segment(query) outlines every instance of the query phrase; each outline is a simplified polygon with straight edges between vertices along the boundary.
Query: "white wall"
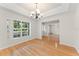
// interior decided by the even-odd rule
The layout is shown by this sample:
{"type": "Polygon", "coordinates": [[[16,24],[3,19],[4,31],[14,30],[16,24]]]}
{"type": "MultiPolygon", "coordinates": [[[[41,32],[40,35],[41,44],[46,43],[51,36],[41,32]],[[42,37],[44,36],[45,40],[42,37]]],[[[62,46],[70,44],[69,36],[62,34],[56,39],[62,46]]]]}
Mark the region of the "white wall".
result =
{"type": "Polygon", "coordinates": [[[74,47],[77,48],[77,52],[79,49],[79,4],[70,4],[69,7],[68,11],[63,13],[58,14],[47,17],[43,20],[40,21],[42,22],[46,22],[59,19],[59,27],[60,39],[60,43],[63,44],[69,45],[74,47]],[[78,7],[77,8],[77,6],[78,6],[78,7]],[[75,29],[75,27],[76,27],[76,28],[75,29]]]}
{"type": "Polygon", "coordinates": [[[38,32],[37,29],[36,30],[34,29],[37,28],[37,24],[36,26],[37,22],[36,20],[32,20],[28,18],[27,18],[24,16],[14,12],[1,7],[0,8],[0,49],[6,48],[19,43],[32,39],[37,37],[38,32]],[[23,38],[15,39],[11,38],[9,39],[7,35],[7,26],[6,21],[7,19],[14,20],[18,19],[21,20],[27,21],[31,23],[31,35],[32,36],[23,38]]]}
{"type": "Polygon", "coordinates": [[[77,6],[75,16],[74,22],[75,22],[74,29],[75,33],[74,31],[75,40],[75,44],[76,48],[78,51],[79,53],[79,4],[77,4],[77,6]]]}
{"type": "Polygon", "coordinates": [[[13,45],[26,41],[34,38],[39,38],[37,37],[41,38],[42,33],[41,32],[41,22],[46,22],[59,19],[59,29],[60,33],[59,31],[60,35],[60,43],[63,44],[61,43],[76,47],[77,49],[78,50],[79,50],[78,46],[79,48],[79,35],[78,37],[79,33],[79,5],[77,4],[70,4],[69,11],[67,12],[59,13],[61,14],[52,15],[41,20],[42,21],[38,20],[38,21],[27,18],[24,16],[16,13],[9,10],[3,9],[5,8],[0,7],[0,49],[1,49],[12,46],[13,45]],[[8,39],[7,36],[7,30],[6,19],[18,19],[30,22],[31,24],[31,36],[29,38],[17,39],[18,40],[8,39]]]}

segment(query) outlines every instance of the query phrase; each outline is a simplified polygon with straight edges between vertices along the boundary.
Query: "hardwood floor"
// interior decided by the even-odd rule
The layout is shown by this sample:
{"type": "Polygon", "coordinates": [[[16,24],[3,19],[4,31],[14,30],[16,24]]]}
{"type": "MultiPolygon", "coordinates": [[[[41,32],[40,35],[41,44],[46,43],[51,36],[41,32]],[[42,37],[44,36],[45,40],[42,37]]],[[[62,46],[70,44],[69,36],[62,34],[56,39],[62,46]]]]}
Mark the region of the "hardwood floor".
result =
{"type": "MultiPolygon", "coordinates": [[[[77,51],[75,50],[75,48],[60,44],[59,44],[59,41],[57,40],[56,41],[53,41],[53,40],[50,41],[50,40],[48,41],[49,38],[46,36],[43,37],[43,40],[40,39],[35,39],[27,42],[22,43],[15,46],[13,47],[8,48],[1,51],[0,51],[0,55],[2,55],[5,56],[6,55],[6,56],[79,56],[79,54],[77,53],[77,51]],[[57,45],[59,45],[56,47],[54,43],[57,42],[57,45]],[[47,39],[46,41],[45,39],[47,39]]],[[[54,38],[54,39],[57,39],[57,38],[54,38]]],[[[53,39],[53,38],[52,38],[53,39]]]]}

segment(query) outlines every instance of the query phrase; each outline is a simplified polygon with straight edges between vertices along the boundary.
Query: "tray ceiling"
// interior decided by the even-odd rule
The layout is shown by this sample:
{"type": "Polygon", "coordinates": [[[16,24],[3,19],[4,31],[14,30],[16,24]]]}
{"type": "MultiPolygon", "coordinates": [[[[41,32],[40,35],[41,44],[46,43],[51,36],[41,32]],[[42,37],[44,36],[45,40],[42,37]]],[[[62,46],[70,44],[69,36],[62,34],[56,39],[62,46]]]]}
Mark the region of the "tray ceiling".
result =
{"type": "MultiPolygon", "coordinates": [[[[67,8],[68,4],[62,3],[38,3],[38,8],[43,16],[45,17],[46,15],[46,17],[50,15],[48,14],[52,15],[62,12],[66,10],[67,10],[67,8]]],[[[21,14],[29,17],[31,12],[35,10],[35,4],[33,3],[0,3],[0,6],[4,8],[8,9],[12,11],[14,11],[21,14]]]]}

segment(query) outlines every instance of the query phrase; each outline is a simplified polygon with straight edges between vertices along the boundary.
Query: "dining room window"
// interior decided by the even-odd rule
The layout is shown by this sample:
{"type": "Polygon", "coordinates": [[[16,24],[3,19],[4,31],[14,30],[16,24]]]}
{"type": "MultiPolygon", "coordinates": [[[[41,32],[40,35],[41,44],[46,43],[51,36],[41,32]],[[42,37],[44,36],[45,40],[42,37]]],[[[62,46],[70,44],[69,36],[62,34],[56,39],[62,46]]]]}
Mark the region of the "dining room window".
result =
{"type": "Polygon", "coordinates": [[[13,20],[13,38],[21,37],[28,36],[29,36],[30,29],[29,28],[30,25],[29,22],[26,22],[17,20],[13,20]]]}

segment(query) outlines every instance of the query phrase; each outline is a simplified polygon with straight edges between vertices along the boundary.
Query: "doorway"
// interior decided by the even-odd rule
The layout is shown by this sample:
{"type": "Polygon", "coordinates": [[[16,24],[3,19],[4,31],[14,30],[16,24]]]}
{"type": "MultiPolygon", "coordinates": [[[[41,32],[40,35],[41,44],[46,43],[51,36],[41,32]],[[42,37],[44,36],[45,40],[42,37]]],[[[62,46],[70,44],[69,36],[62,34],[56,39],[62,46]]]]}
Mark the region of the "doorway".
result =
{"type": "Polygon", "coordinates": [[[42,23],[42,39],[47,42],[50,42],[48,43],[55,45],[53,46],[58,47],[59,43],[59,20],[53,20],[55,21],[43,22],[42,23]]]}

